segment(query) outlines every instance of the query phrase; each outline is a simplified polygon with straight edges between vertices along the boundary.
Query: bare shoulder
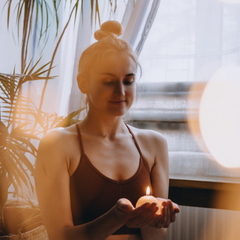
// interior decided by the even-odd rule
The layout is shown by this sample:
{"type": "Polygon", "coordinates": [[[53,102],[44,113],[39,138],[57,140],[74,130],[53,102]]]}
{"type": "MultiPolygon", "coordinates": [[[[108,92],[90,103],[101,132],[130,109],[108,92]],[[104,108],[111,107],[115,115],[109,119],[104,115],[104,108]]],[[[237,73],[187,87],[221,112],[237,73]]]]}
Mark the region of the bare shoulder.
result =
{"type": "Polygon", "coordinates": [[[167,142],[165,137],[159,132],[153,130],[147,129],[141,129],[130,126],[129,126],[135,136],[143,154],[149,165],[150,169],[157,163],[155,162],[160,162],[162,163],[168,161],[167,153],[168,151],[167,142]]]}
{"type": "Polygon", "coordinates": [[[60,146],[65,144],[67,139],[68,141],[70,137],[71,139],[72,131],[68,128],[57,128],[52,130],[44,136],[43,137],[40,142],[40,146],[38,147],[43,147],[43,146],[51,149],[55,146],[60,146]]]}
{"type": "Polygon", "coordinates": [[[71,159],[74,152],[76,155],[77,144],[77,135],[76,131],[75,126],[71,126],[67,128],[55,129],[50,132],[43,137],[40,142],[38,150],[38,155],[36,165],[40,162],[48,165],[55,164],[63,163],[68,165],[69,167],[70,163],[70,159],[71,159]]]}
{"type": "Polygon", "coordinates": [[[147,145],[151,145],[159,148],[160,146],[165,147],[166,147],[167,143],[166,139],[163,134],[160,133],[160,132],[148,129],[141,129],[131,126],[128,125],[134,134],[136,138],[142,142],[143,142],[147,145]]]}

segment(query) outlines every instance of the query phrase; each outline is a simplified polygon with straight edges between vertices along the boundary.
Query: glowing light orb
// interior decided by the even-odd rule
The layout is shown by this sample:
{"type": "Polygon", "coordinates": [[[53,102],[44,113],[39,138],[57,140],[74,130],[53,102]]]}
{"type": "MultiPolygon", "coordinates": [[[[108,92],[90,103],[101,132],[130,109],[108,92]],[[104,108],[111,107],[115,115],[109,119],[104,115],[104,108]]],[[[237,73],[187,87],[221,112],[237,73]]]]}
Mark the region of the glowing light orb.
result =
{"type": "Polygon", "coordinates": [[[201,99],[199,117],[201,132],[205,142],[209,150],[217,161],[222,165],[226,167],[240,167],[240,67],[234,66],[230,66],[228,67],[224,67],[217,70],[205,88],[201,99]]]}

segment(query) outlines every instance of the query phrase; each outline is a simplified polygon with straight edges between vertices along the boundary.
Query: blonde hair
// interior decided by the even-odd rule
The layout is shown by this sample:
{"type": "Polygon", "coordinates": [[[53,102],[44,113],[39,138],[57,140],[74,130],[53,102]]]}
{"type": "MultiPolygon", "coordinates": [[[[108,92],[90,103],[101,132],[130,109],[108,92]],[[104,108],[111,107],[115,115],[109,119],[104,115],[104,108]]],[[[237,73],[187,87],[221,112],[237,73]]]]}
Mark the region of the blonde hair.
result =
{"type": "Polygon", "coordinates": [[[82,81],[87,78],[89,72],[93,67],[94,63],[107,56],[111,53],[115,53],[117,52],[121,53],[125,52],[129,54],[129,55],[135,62],[137,66],[141,69],[141,67],[138,62],[138,58],[136,54],[131,47],[127,42],[123,40],[118,38],[122,33],[122,26],[119,22],[115,21],[107,21],[101,25],[100,30],[97,30],[94,34],[94,38],[99,41],[89,46],[82,54],[79,61],[77,79],[79,88],[80,88],[82,81]]]}

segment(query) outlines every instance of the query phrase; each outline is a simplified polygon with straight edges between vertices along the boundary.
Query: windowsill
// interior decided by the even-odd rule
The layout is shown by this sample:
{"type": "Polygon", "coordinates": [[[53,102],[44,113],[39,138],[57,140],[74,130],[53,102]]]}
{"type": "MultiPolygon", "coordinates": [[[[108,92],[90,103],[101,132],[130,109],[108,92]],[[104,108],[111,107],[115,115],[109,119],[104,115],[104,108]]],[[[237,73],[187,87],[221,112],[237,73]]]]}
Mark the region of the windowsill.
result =
{"type": "Polygon", "coordinates": [[[212,181],[193,180],[179,179],[174,179],[170,178],[169,197],[172,201],[178,203],[179,205],[197,207],[212,208],[230,210],[240,211],[240,183],[225,182],[217,181],[218,182],[212,181]]]}
{"type": "Polygon", "coordinates": [[[184,181],[182,180],[191,181],[201,182],[218,183],[235,184],[239,184],[239,192],[240,190],[240,180],[239,178],[225,177],[216,177],[210,176],[206,177],[202,176],[188,175],[189,176],[178,175],[170,174],[170,179],[173,181],[184,181]]]}

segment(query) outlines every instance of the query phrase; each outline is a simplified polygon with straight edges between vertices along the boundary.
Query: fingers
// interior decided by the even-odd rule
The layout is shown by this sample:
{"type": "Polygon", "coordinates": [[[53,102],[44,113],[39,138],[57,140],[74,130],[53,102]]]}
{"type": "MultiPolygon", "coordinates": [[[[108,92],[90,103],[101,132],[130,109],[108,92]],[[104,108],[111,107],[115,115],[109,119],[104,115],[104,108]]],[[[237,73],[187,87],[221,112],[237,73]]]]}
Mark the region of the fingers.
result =
{"type": "Polygon", "coordinates": [[[157,224],[154,226],[158,228],[166,227],[167,225],[169,216],[168,215],[168,208],[165,202],[161,205],[163,205],[162,211],[163,212],[159,215],[157,224]]]}
{"type": "Polygon", "coordinates": [[[167,203],[170,214],[170,222],[174,222],[176,219],[176,214],[173,203],[169,200],[168,199],[167,203]]]}
{"type": "Polygon", "coordinates": [[[170,221],[173,222],[176,220],[176,214],[180,212],[180,210],[177,204],[173,202],[169,199],[168,200],[160,198],[158,198],[158,200],[160,203],[161,204],[167,203],[168,208],[169,206],[170,214],[170,221]]]}
{"type": "Polygon", "coordinates": [[[167,200],[168,199],[158,198],[157,199],[159,203],[159,206],[161,206],[163,202],[166,202],[171,201],[173,205],[175,213],[179,213],[180,211],[178,204],[177,204],[173,202],[169,199],[167,200]]]}
{"type": "Polygon", "coordinates": [[[134,217],[130,219],[126,222],[126,225],[131,228],[137,228],[142,227],[148,225],[150,221],[151,221],[158,209],[158,207],[156,203],[145,203],[145,204],[138,208],[137,208],[131,213],[134,217]]]}
{"type": "Polygon", "coordinates": [[[166,206],[164,206],[165,212],[166,214],[165,219],[165,223],[163,227],[166,228],[168,228],[171,222],[170,216],[171,218],[170,213],[169,203],[167,202],[166,206]]]}
{"type": "Polygon", "coordinates": [[[180,212],[180,208],[179,208],[178,204],[174,203],[173,204],[175,213],[179,213],[180,212]]]}
{"type": "Polygon", "coordinates": [[[155,227],[160,228],[165,227],[163,228],[168,228],[170,224],[170,223],[174,222],[176,218],[176,214],[174,210],[174,207],[170,199],[162,203],[163,209],[162,207],[162,212],[159,216],[158,221],[159,222],[155,223],[155,227]]]}
{"type": "Polygon", "coordinates": [[[158,214],[156,213],[152,219],[151,220],[150,222],[149,220],[149,226],[152,227],[156,227],[156,226],[161,218],[162,218],[162,214],[158,214]]]}
{"type": "Polygon", "coordinates": [[[156,203],[146,203],[141,206],[137,208],[134,208],[130,201],[126,199],[123,198],[118,200],[115,208],[115,212],[122,222],[126,224],[129,227],[133,228],[140,227],[144,225],[147,225],[148,219],[152,218],[158,209],[158,207],[156,203]]]}
{"type": "Polygon", "coordinates": [[[141,227],[148,225],[153,221],[155,215],[159,208],[157,205],[154,204],[152,205],[148,208],[148,214],[142,214],[141,217],[141,221],[142,219],[140,226],[141,227]]]}
{"type": "Polygon", "coordinates": [[[116,205],[116,213],[118,216],[128,227],[133,228],[137,228],[142,227],[147,225],[153,227],[160,228],[165,227],[163,228],[168,228],[170,224],[176,220],[176,213],[180,212],[178,205],[174,203],[170,200],[162,199],[160,199],[160,203],[162,208],[161,214],[158,214],[157,212],[159,208],[156,203],[146,203],[141,206],[137,208],[134,208],[131,202],[127,199],[121,198],[123,199],[119,199],[116,205]]]}
{"type": "Polygon", "coordinates": [[[118,200],[116,206],[118,210],[125,212],[131,212],[134,208],[132,204],[128,199],[122,198],[118,200]]]}
{"type": "Polygon", "coordinates": [[[146,203],[139,207],[134,209],[131,213],[131,215],[130,213],[131,218],[136,218],[145,214],[146,214],[146,211],[151,211],[151,208],[157,205],[155,204],[157,203],[147,203],[149,202],[146,203]]]}

